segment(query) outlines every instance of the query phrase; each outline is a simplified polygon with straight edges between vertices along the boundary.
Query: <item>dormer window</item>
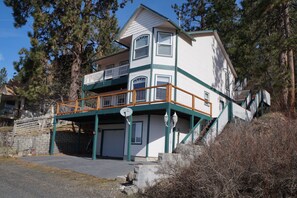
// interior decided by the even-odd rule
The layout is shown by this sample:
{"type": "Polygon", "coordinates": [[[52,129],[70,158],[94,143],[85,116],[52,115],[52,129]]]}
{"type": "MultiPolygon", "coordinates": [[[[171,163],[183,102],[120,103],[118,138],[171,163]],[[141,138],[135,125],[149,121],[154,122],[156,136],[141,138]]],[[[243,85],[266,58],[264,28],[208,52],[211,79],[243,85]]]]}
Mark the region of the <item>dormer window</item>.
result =
{"type": "Polygon", "coordinates": [[[149,35],[142,35],[138,37],[134,40],[134,59],[138,59],[146,57],[149,55],[149,35]]]}
{"type": "Polygon", "coordinates": [[[158,32],[158,36],[157,49],[157,55],[162,56],[172,56],[172,38],[173,34],[172,33],[164,32],[158,32]]]}

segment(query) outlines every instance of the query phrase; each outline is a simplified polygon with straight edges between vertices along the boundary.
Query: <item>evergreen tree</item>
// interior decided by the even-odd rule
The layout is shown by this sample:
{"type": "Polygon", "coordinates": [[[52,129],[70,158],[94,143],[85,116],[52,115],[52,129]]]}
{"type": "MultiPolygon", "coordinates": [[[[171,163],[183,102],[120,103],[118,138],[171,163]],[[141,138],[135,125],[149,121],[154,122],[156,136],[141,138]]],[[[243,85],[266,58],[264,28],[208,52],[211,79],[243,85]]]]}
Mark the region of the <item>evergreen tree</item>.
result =
{"type": "Polygon", "coordinates": [[[7,71],[5,67],[4,67],[0,69],[0,86],[1,86],[7,82],[7,71]]]}
{"type": "MultiPolygon", "coordinates": [[[[23,80],[28,80],[27,74],[41,75],[35,78],[43,78],[42,74],[40,74],[40,70],[47,71],[56,71],[60,69],[56,67],[62,67],[67,70],[69,63],[70,67],[70,85],[68,93],[69,100],[77,100],[81,81],[82,69],[88,66],[92,59],[97,56],[102,56],[109,52],[112,47],[111,42],[118,31],[117,20],[114,13],[118,8],[123,6],[128,0],[124,0],[120,5],[116,0],[95,1],[89,0],[25,0],[21,1],[17,0],[5,0],[6,5],[12,8],[16,27],[20,27],[27,23],[28,18],[33,19],[33,32],[29,34],[31,41],[32,49],[27,53],[27,57],[20,60],[17,67],[23,66],[21,76],[23,80]],[[30,64],[30,61],[37,61],[38,62],[30,65],[32,66],[24,66],[30,64]],[[28,67],[30,71],[25,71],[28,67]],[[42,51],[42,57],[39,56],[42,51]]],[[[35,84],[29,80],[27,82],[29,86],[29,90],[35,90],[35,84]]],[[[51,77],[52,82],[61,79],[55,75],[51,77]]]]}

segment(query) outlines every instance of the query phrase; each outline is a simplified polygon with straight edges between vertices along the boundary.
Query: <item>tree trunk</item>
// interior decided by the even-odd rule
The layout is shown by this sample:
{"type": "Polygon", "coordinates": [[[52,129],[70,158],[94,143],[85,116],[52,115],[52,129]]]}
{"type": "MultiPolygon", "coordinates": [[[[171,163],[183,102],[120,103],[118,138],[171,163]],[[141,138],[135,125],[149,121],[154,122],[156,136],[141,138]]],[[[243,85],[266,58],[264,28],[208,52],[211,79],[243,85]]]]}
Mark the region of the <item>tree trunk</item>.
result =
{"type": "MultiPolygon", "coordinates": [[[[295,115],[295,76],[294,59],[294,55],[293,50],[291,46],[289,46],[288,53],[287,52],[289,70],[290,76],[289,96],[289,109],[290,115],[294,117],[295,115]]],[[[291,37],[291,28],[290,24],[289,7],[289,3],[287,3],[283,6],[285,6],[284,17],[285,28],[286,36],[287,39],[291,37]]]]}
{"type": "MultiPolygon", "coordinates": [[[[78,99],[78,97],[80,86],[80,69],[81,63],[82,61],[80,57],[80,53],[77,53],[76,55],[75,53],[75,57],[72,64],[71,69],[71,82],[69,92],[69,100],[74,100],[78,99]]],[[[77,52],[78,50],[79,52],[82,51],[78,48],[77,52]]]]}

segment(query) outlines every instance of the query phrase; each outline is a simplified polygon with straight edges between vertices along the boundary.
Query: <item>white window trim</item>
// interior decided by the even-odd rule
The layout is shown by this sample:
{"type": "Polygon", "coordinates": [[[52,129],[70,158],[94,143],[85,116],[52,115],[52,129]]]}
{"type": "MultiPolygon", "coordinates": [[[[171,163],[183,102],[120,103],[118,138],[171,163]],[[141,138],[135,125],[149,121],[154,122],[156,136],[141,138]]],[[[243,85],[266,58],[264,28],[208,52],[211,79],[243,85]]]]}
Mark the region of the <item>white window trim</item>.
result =
{"type": "Polygon", "coordinates": [[[158,31],[157,34],[157,48],[156,52],[157,56],[159,56],[172,57],[173,55],[173,33],[169,32],[158,31]],[[170,44],[166,44],[158,42],[160,41],[159,37],[160,33],[170,34],[170,44]],[[159,53],[159,45],[162,45],[171,46],[171,53],[170,55],[162,54],[159,53]]]}
{"type": "MultiPolygon", "coordinates": [[[[169,82],[167,83],[171,83],[171,76],[169,75],[156,74],[155,79],[155,86],[157,86],[157,83],[158,77],[169,77],[169,82]]],[[[165,100],[163,99],[157,99],[157,87],[155,90],[155,98],[154,96],[155,100],[165,100]]],[[[165,87],[164,87],[165,89],[167,88],[165,87]]]]}
{"type": "Polygon", "coordinates": [[[149,56],[149,50],[150,52],[149,48],[150,40],[150,35],[148,34],[144,34],[142,35],[141,35],[137,37],[134,39],[133,50],[133,60],[136,60],[144,58],[149,56]],[[147,45],[141,46],[143,47],[136,48],[136,41],[140,38],[142,37],[147,37],[148,39],[148,41],[147,45]],[[148,47],[148,51],[147,55],[141,56],[136,58],[135,55],[136,54],[135,51],[142,48],[146,48],[144,47],[148,47]]]}
{"type": "MultiPolygon", "coordinates": [[[[140,138],[140,142],[133,142],[133,132],[132,130],[131,139],[131,144],[134,145],[142,145],[143,137],[143,122],[141,121],[135,121],[132,123],[132,127],[133,129],[133,125],[137,123],[141,123],[141,127],[140,138]]],[[[134,136],[134,140],[136,140],[136,139],[134,136]]],[[[136,135],[136,132],[135,133],[136,135]]]]}

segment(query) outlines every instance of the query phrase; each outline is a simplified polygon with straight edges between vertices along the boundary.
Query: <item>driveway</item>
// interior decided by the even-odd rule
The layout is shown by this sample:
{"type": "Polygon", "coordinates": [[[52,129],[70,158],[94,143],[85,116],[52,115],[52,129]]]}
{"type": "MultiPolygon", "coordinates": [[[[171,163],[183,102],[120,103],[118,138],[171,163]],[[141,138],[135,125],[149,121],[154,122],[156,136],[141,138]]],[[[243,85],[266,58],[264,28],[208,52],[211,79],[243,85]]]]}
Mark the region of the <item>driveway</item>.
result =
{"type": "MultiPolygon", "coordinates": [[[[61,197],[65,198],[96,197],[120,197],[127,197],[122,193],[120,191],[121,181],[104,179],[68,170],[31,163],[18,159],[14,159],[0,158],[0,173],[1,177],[0,182],[0,190],[1,194],[0,197],[5,198],[13,198],[17,197],[28,198],[37,198],[41,197],[46,198],[61,197]]],[[[74,157],[58,157],[61,163],[66,159],[77,162],[74,157]]],[[[52,157],[42,157],[45,161],[50,162],[52,157]]],[[[33,156],[29,161],[37,160],[33,156]]]]}
{"type": "Polygon", "coordinates": [[[101,178],[114,179],[118,177],[125,176],[127,175],[127,173],[134,170],[134,165],[141,163],[137,162],[129,162],[121,160],[107,159],[101,159],[93,160],[88,157],[81,157],[65,155],[60,156],[43,156],[25,157],[21,158],[22,160],[52,167],[74,171],[81,173],[90,175],[101,178]]]}

